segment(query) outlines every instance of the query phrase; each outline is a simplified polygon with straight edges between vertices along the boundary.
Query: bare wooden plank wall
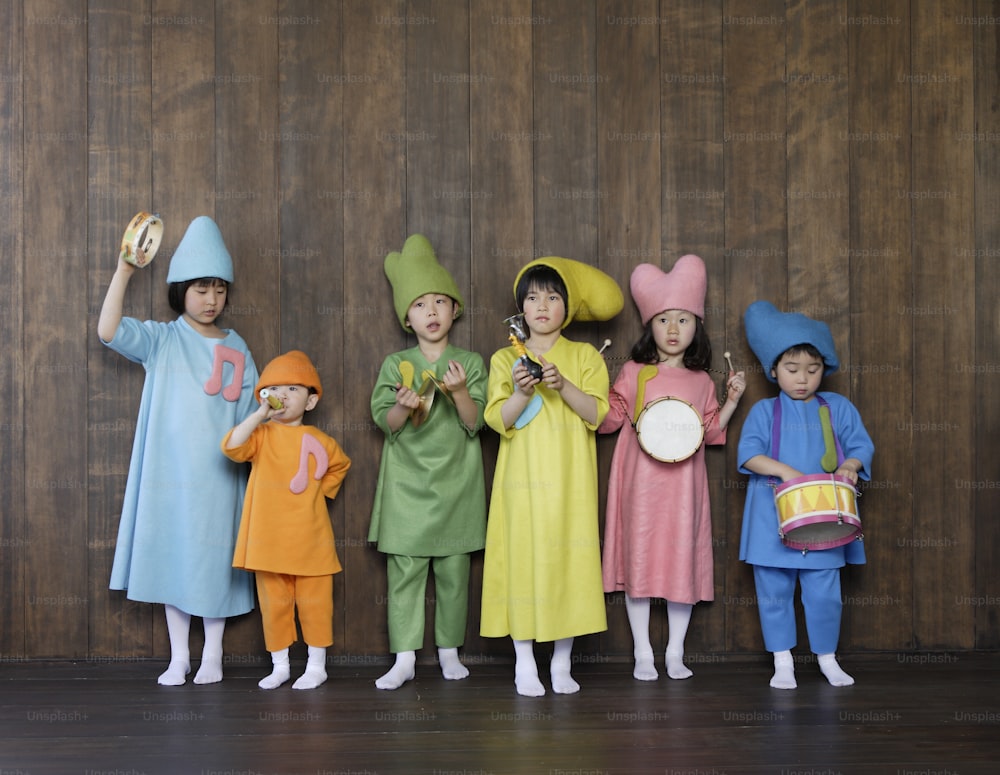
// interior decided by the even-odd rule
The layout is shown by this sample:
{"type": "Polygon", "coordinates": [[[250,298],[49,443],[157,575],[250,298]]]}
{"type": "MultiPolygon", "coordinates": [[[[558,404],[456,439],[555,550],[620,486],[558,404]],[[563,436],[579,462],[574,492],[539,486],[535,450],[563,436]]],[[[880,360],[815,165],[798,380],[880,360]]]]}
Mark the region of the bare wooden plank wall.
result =
{"type": "MultiPolygon", "coordinates": [[[[716,601],[695,611],[687,651],[701,656],[762,650],[751,573],[737,560],[744,479],[735,472],[735,448],[743,416],[755,400],[774,394],[744,340],[742,311],[757,298],[823,318],[833,326],[844,369],[828,385],[856,401],[876,442],[875,481],[861,499],[870,564],[846,571],[843,651],[997,648],[996,564],[999,559],[996,386],[1000,320],[997,315],[999,2],[826,1],[380,0],[217,0],[21,0],[0,7],[0,334],[5,344],[0,383],[6,397],[0,418],[0,657],[134,658],[168,653],[162,609],[130,603],[107,587],[143,374],[98,343],[94,328],[124,225],[139,208],[160,212],[168,228],[157,261],[134,278],[125,303],[129,315],[169,319],[164,280],[172,251],[192,217],[215,216],[237,264],[228,323],[248,340],[259,366],[288,348],[306,349],[324,376],[325,397],[311,420],[338,438],[355,463],[331,513],[345,570],[335,581],[335,654],[346,661],[386,654],[384,559],[365,541],[382,440],[369,415],[369,392],[383,356],[412,343],[396,322],[381,259],[413,232],[427,233],[467,298],[453,341],[488,356],[504,343],[514,275],[531,258],[555,253],[599,265],[626,287],[633,267],[646,260],[668,268],[686,251],[701,254],[710,270],[706,321],[721,370],[727,348],[751,384],[726,446],[708,455],[716,527],[716,601]]],[[[629,300],[624,313],[608,325],[573,325],[568,334],[597,344],[610,337],[612,374],[640,331],[629,300]]],[[[632,653],[623,606],[609,595],[609,633],[580,640],[578,654],[595,659],[632,653]]],[[[484,660],[510,658],[510,643],[478,637],[481,557],[475,558],[467,653],[484,660]]],[[[225,641],[229,659],[256,660],[264,653],[257,613],[230,623],[225,641]]],[[[488,431],[482,440],[489,479],[498,442],[488,431]]],[[[605,477],[615,439],[599,440],[601,477],[605,477]]],[[[666,638],[665,616],[656,608],[654,640],[666,638]]]]}

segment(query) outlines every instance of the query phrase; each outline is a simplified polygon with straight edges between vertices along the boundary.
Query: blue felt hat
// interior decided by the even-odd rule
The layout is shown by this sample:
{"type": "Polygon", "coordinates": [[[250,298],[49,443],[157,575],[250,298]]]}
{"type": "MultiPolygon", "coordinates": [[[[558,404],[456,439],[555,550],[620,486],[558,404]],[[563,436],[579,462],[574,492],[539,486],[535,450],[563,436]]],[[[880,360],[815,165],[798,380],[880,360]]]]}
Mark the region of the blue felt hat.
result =
{"type": "Polygon", "coordinates": [[[762,365],[766,377],[773,383],[778,380],[770,374],[776,362],[784,352],[797,345],[808,344],[816,348],[822,356],[825,366],[824,375],[832,374],[840,368],[832,334],[828,325],[800,313],[783,313],[766,301],[755,301],[747,309],[744,315],[744,322],[748,343],[762,365]]]}
{"type": "Polygon", "coordinates": [[[234,278],[232,258],[225,245],[221,232],[213,219],[207,216],[199,216],[191,222],[172,256],[168,270],[167,283],[183,282],[203,278],[218,278],[232,284],[234,278]]]}

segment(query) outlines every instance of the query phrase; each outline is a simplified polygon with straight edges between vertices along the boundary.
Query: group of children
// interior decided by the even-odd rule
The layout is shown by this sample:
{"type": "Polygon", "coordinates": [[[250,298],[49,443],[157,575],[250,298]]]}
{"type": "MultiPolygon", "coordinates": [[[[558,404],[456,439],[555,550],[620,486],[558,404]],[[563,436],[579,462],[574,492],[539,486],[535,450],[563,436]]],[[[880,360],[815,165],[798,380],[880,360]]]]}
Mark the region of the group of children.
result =
{"type": "MultiPolygon", "coordinates": [[[[688,678],[683,646],[694,604],[714,599],[712,531],[704,445],[721,443],[746,386],[744,374],[730,369],[721,405],[708,372],[713,353],[703,322],[707,277],[701,258],[684,255],[669,272],[645,263],[633,271],[629,287],[644,328],[612,387],[602,353],[561,333],[573,321],[609,321],[625,306],[621,289],[606,273],[578,261],[551,256],[529,262],[515,277],[514,296],[527,336],[493,354],[488,370],[481,356],[449,343],[450,328],[464,310],[462,295],[425,236],[413,235],[383,262],[398,320],[417,345],[385,357],[371,396],[372,417],[385,436],[368,537],[387,558],[389,648],[396,660],[375,686],[392,691],[415,677],[416,652],[424,641],[425,582],[434,572],[436,645],[443,678],[457,680],[470,674],[458,656],[466,634],[471,553],[485,548],[480,634],[512,639],[517,693],[534,697],[546,693],[535,660],[535,642],[553,642],[549,680],[555,694],[580,690],[571,673],[573,638],[606,630],[605,593],[624,591],[638,681],[659,678],[649,633],[650,598],[666,600],[669,631],[664,664],[671,679],[688,678]],[[661,400],[682,401],[697,413],[701,441],[681,458],[664,461],[648,453],[637,430],[643,409],[661,400]],[[596,433],[615,433],[603,546],[599,535],[596,433]],[[500,443],[488,507],[479,434],[486,424],[499,435],[500,443]]],[[[242,337],[218,326],[233,280],[232,261],[216,224],[204,216],[192,222],[170,261],[168,298],[179,318],[166,324],[123,317],[124,294],[136,267],[120,258],[97,324],[104,344],[147,369],[110,584],[133,600],[165,604],[172,659],[158,683],[180,686],[191,669],[188,639],[191,615],[204,618],[205,645],[195,683],[221,681],[224,621],[253,609],[252,572],[273,670],[259,685],[271,690],[290,680],[288,649],[296,640],[296,612],[309,655],[305,671],[292,688],[313,689],[326,681],[326,650],[333,642],[332,578],[341,568],[325,501],[338,493],[351,462],[334,439],[302,421],[324,392],[316,368],[303,352],[291,351],[271,361],[260,375],[242,337]]],[[[821,378],[839,368],[831,334],[824,323],[756,301],[745,313],[747,340],[780,395],[758,402],[747,416],[738,448],[739,470],[749,476],[739,558],[752,565],[765,646],[774,656],[773,688],[794,688],[795,588],[800,584],[810,645],[831,685],[854,683],[835,661],[841,611],[839,568],[865,560],[861,541],[806,553],[785,545],[778,533],[774,484],[823,470],[832,429],[837,448],[836,475],[855,482],[868,477],[874,447],[853,404],[837,394],[819,391],[821,378]]]]}

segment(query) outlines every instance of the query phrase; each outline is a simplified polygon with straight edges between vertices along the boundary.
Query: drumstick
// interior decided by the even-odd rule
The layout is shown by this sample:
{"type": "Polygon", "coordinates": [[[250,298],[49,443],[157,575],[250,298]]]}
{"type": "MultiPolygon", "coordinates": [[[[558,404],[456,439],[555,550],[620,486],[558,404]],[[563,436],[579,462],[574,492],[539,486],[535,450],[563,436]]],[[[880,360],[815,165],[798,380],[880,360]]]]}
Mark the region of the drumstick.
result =
{"type": "Polygon", "coordinates": [[[612,343],[611,339],[605,339],[602,346],[599,350],[599,354],[603,354],[603,353],[612,343]]]}
{"type": "Polygon", "coordinates": [[[730,359],[732,354],[728,351],[724,351],[723,355],[726,361],[730,372],[735,373],[735,370],[730,359]]]}

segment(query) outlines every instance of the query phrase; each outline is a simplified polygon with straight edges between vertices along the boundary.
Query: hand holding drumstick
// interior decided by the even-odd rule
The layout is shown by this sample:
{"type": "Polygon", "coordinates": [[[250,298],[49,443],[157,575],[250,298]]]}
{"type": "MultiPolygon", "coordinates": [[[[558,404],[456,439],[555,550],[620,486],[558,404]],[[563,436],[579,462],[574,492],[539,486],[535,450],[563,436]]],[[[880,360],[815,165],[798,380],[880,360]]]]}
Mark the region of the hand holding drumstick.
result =
{"type": "Polygon", "coordinates": [[[731,361],[731,352],[727,351],[723,355],[727,363],[729,372],[726,387],[726,399],[718,414],[718,421],[720,430],[726,428],[739,403],[746,389],[745,375],[743,371],[736,372],[731,361]]]}

